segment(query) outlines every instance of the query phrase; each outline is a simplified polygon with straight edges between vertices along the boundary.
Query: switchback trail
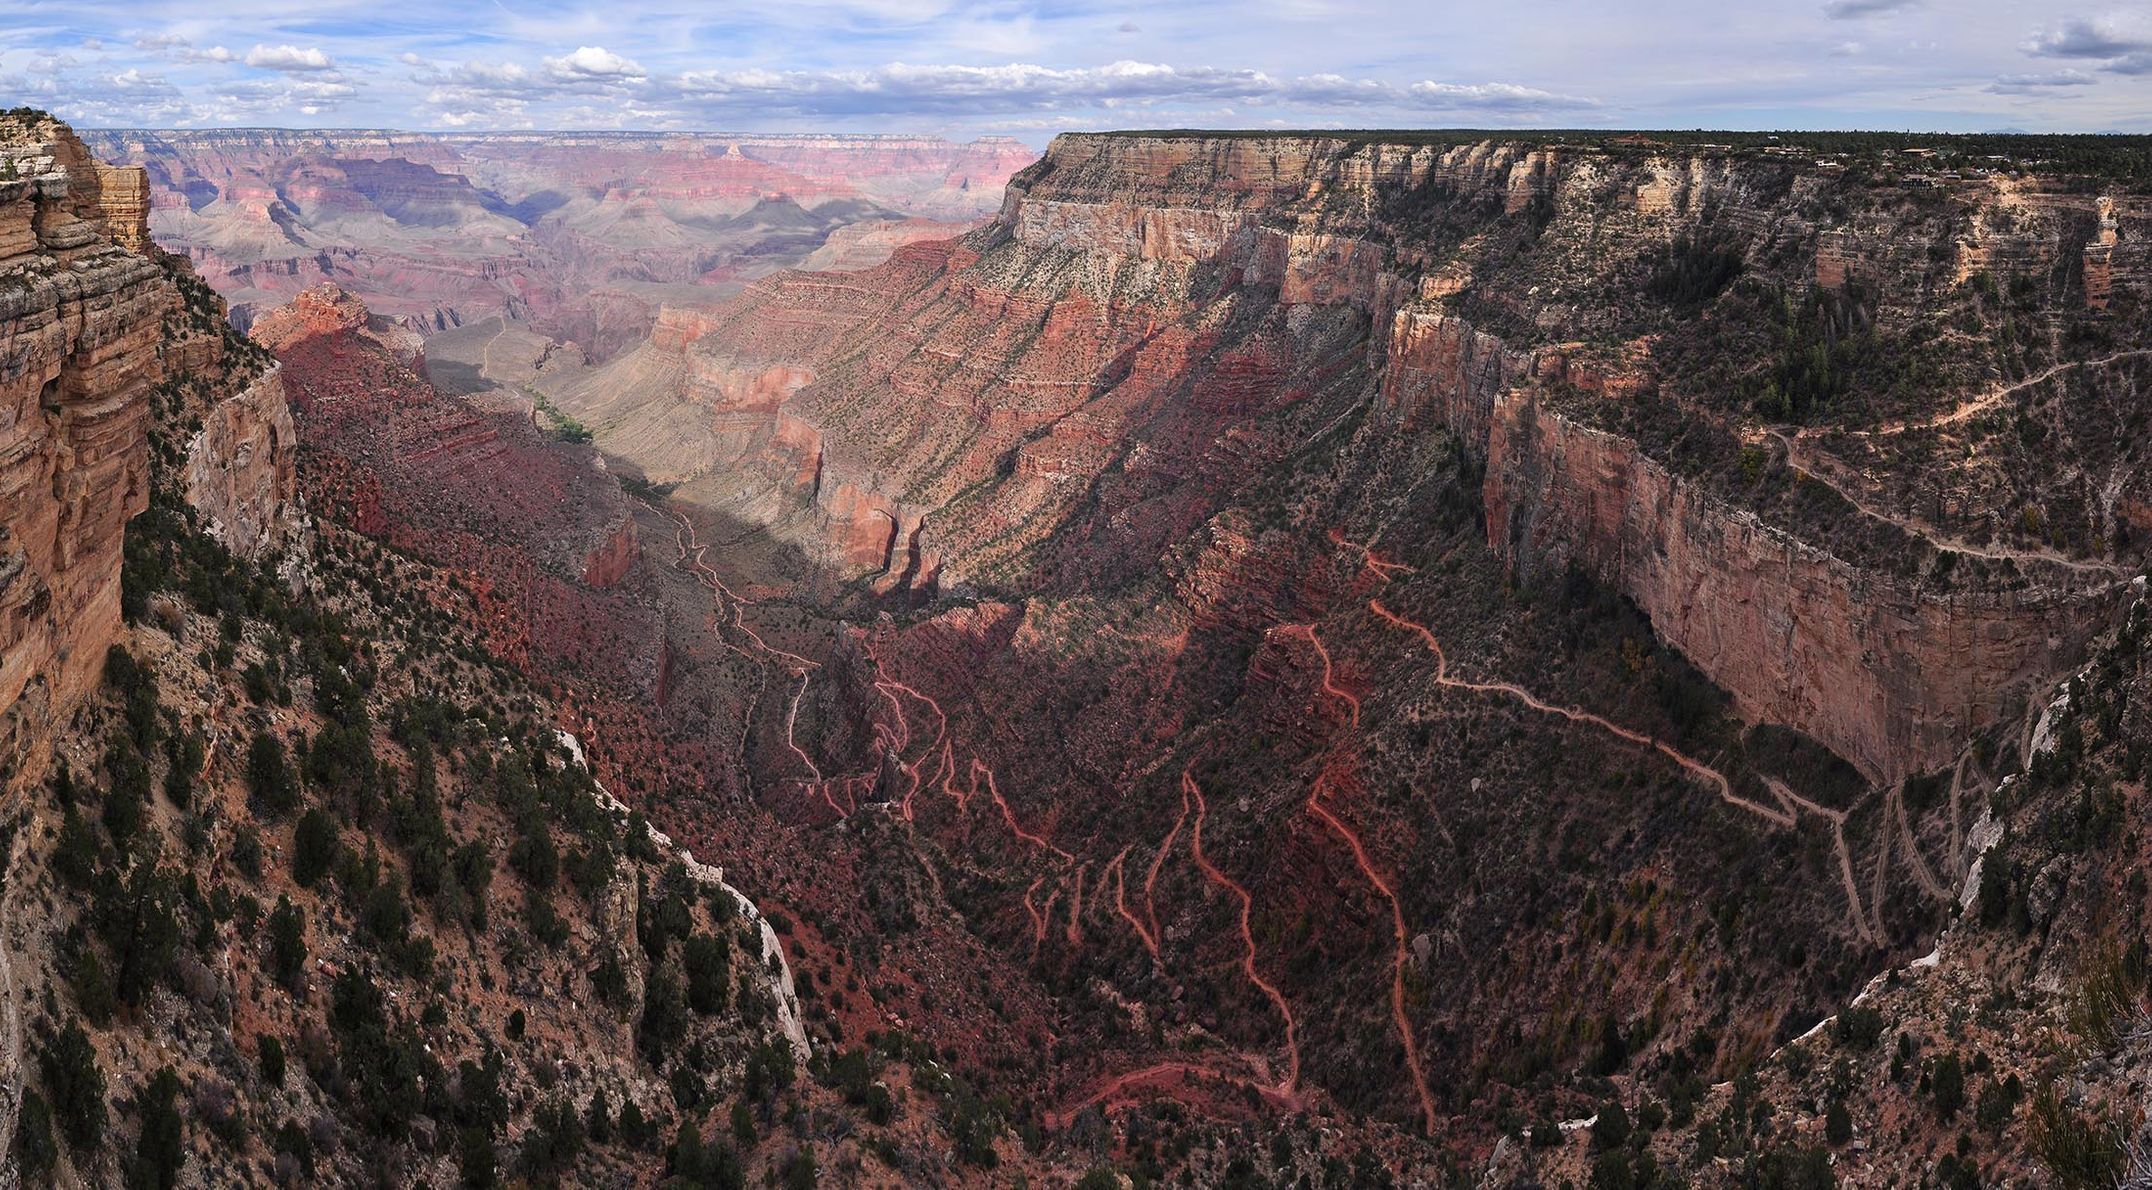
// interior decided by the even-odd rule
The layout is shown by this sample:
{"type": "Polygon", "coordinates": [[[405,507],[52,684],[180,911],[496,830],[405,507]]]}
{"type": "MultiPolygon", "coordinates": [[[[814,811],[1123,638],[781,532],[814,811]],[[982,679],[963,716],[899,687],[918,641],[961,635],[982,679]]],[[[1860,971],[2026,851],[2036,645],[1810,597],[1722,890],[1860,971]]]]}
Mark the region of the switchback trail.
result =
{"type": "Polygon", "coordinates": [[[1205,877],[1230,893],[1239,901],[1238,925],[1244,944],[1244,953],[1241,965],[1249,981],[1272,1001],[1284,1022],[1288,1061],[1287,1073],[1275,1088],[1278,1095],[1289,1096],[1294,1093],[1298,1083],[1300,1063],[1296,1020],[1282,992],[1262,975],[1256,965],[1257,947],[1252,931],[1252,898],[1245,888],[1233,880],[1207,858],[1203,849],[1202,832],[1207,816],[1207,805],[1202,791],[1189,770],[1184,769],[1181,777],[1184,801],[1193,798],[1195,813],[1191,834],[1192,859],[1205,877]]]}
{"type": "MultiPolygon", "coordinates": [[[[705,559],[708,543],[699,543],[691,519],[670,506],[660,509],[677,523],[676,544],[679,551],[678,566],[693,575],[710,590],[716,605],[711,613],[714,627],[718,618],[718,608],[730,608],[732,626],[751,641],[764,657],[781,660],[798,675],[799,682],[786,715],[786,745],[811,774],[809,785],[820,788],[824,778],[818,765],[796,740],[796,723],[799,707],[810,681],[809,673],[818,667],[815,663],[796,654],[770,646],[744,619],[741,608],[750,602],[731,590],[705,559]]],[[[752,654],[726,640],[721,629],[717,634],[721,644],[752,659],[752,654]]],[[[836,809],[836,804],[828,789],[822,789],[822,795],[836,809]]]]}
{"type": "MultiPolygon", "coordinates": [[[[1393,932],[1391,1003],[1392,1021],[1399,1035],[1427,1132],[1432,1135],[1436,1127],[1436,1108],[1421,1061],[1417,1041],[1406,1007],[1405,969],[1409,936],[1400,901],[1389,882],[1378,872],[1360,836],[1324,804],[1323,797],[1331,779],[1333,761],[1328,761],[1311,786],[1306,808],[1345,842],[1363,876],[1389,907],[1393,932]]],[[[1344,704],[1348,711],[1348,729],[1357,733],[1361,711],[1361,701],[1336,683],[1332,659],[1312,622],[1281,629],[1281,633],[1302,636],[1313,647],[1321,661],[1323,690],[1344,704]]],[[[1373,566],[1376,558],[1372,551],[1363,551],[1373,566]]]]}
{"type": "Polygon", "coordinates": [[[1137,917],[1129,909],[1126,902],[1125,875],[1124,862],[1133,844],[1124,846],[1101,872],[1101,883],[1105,878],[1107,873],[1111,872],[1114,882],[1114,902],[1117,913],[1128,922],[1155,962],[1160,958],[1158,941],[1154,933],[1137,917]]]}

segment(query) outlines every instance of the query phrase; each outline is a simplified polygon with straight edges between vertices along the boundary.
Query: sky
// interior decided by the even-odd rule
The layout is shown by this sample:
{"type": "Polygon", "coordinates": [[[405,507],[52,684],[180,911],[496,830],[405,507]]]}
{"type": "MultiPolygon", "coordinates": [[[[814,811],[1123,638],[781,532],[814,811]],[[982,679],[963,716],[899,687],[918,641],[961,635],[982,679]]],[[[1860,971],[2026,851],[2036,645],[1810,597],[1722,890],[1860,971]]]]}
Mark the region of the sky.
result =
{"type": "Polygon", "coordinates": [[[378,127],[423,130],[554,128],[899,132],[1018,136],[1037,145],[1060,130],[1153,127],[1409,127],[1832,128],[2152,132],[2152,0],[1471,0],[764,0],[756,5],[678,0],[402,0],[7,0],[0,8],[0,106],[42,106],[83,127],[378,127]]]}

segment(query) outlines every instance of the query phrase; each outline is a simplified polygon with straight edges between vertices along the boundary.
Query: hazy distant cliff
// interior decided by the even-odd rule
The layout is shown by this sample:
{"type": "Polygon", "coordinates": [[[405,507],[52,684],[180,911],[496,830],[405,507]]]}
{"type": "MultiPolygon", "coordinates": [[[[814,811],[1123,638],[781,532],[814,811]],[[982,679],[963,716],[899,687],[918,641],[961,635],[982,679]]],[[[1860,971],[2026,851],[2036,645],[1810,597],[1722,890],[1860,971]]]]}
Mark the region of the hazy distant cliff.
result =
{"type": "Polygon", "coordinates": [[[863,266],[885,259],[892,243],[920,236],[919,220],[949,235],[992,211],[1007,175],[1034,159],[1033,150],[1005,137],[958,143],[930,137],[558,132],[448,134],[369,130],[207,129],[87,133],[94,152],[144,167],[149,186],[135,201],[155,201],[150,224],[167,249],[184,254],[227,296],[243,323],[315,283],[334,282],[366,300],[373,311],[429,333],[503,314],[530,322],[601,357],[642,336],[661,302],[716,298],[745,281],[829,248],[863,266]]]}

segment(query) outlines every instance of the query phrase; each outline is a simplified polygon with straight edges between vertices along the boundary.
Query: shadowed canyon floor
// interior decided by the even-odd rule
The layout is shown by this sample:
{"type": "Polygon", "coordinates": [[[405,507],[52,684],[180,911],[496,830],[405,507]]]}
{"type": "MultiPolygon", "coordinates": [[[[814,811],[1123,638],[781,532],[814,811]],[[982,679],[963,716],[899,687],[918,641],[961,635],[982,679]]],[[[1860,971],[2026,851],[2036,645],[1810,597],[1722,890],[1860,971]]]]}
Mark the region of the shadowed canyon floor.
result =
{"type": "MultiPolygon", "coordinates": [[[[1916,455],[1870,454],[1860,493],[1822,451],[1961,430],[1989,486],[1988,414],[2070,382],[2133,392],[2138,349],[2001,367],[2004,380],[1934,373],[1933,413],[1834,408],[1831,426],[1793,426],[1688,395],[1699,339],[1727,339],[1753,286],[1878,302],[1804,266],[1800,227],[1742,249],[1750,276],[1720,294],[1719,315],[1681,313],[1612,351],[1518,330],[1527,281],[1579,283],[1568,218],[1737,245],[1761,233],[1711,202],[1803,204],[1814,181],[1799,164],[1708,162],[1661,208],[1633,196],[1667,184],[1669,160],[1281,142],[1261,165],[1248,144],[1068,138],[1014,186],[998,226],[845,280],[780,275],[610,366],[536,381],[615,461],[728,546],[696,551],[713,587],[747,587],[856,625],[782,666],[800,679],[783,735],[809,779],[776,802],[810,830],[864,830],[870,812],[898,820],[928,865],[934,897],[985,895],[965,916],[1057,1001],[1055,1029],[1114,1039],[1131,1003],[1220,1056],[1189,1063],[1109,1040],[1103,1062],[1051,1065],[1072,1090],[1043,1118],[1056,1127],[1151,1096],[1211,1104],[1234,1088],[1287,1108],[1319,1098],[1476,1149],[1502,1112],[1555,1113],[1595,1067],[1736,1070],[1798,1032],[1862,978],[1928,945],[1967,866],[1963,750],[2023,712],[2111,612],[2140,559],[1997,533],[1964,529],[1889,496],[1916,455]],[[1902,583],[1911,560],[1959,593],[1907,595],[1907,615],[2076,619],[2057,656],[1996,654],[1997,704],[1892,721],[1929,695],[1838,689],[1800,658],[1836,633],[1833,583],[1902,583]],[[1683,508],[1672,517],[1753,525],[1733,550],[1799,558],[1785,593],[1750,578],[1743,596],[1817,638],[1747,673],[1740,617],[1667,606],[1625,539],[1668,526],[1603,524],[1565,488],[1615,468],[1642,475],[1592,500],[1683,508]],[[976,847],[970,799],[985,789],[1015,865],[989,881],[945,849],[976,847]],[[1674,410],[1739,456],[1739,475],[1661,437],[1674,410]],[[1833,523],[1801,485],[1816,481],[1868,525],[1833,523]],[[1575,446],[1618,436],[1634,462],[1585,461],[1575,446]],[[1636,947],[1638,935],[1684,940],[1676,963],[1636,947]],[[1753,174],[1793,188],[1781,199],[1745,197],[1753,174]],[[1584,1072],[1550,1097],[1534,1068],[1584,1072]],[[1080,986],[1111,996],[1087,1011],[1056,990],[1080,986]],[[801,731],[808,664],[824,700],[801,731]],[[1327,172],[1329,191],[1309,201],[1297,179],[1327,172]],[[1849,750],[1852,769],[1788,726],[1849,750]]],[[[1654,288],[1676,265],[1648,234],[1580,281],[1592,293],[1654,288]]],[[[1921,670],[1970,630],[1942,620],[1937,645],[1897,640],[1921,670]]],[[[1873,259],[1862,284],[1930,288],[1873,259]]],[[[1957,201],[1975,222],[1985,198],[1968,183],[1957,201]]],[[[1560,317],[1603,318],[1571,300],[1560,317]]]]}

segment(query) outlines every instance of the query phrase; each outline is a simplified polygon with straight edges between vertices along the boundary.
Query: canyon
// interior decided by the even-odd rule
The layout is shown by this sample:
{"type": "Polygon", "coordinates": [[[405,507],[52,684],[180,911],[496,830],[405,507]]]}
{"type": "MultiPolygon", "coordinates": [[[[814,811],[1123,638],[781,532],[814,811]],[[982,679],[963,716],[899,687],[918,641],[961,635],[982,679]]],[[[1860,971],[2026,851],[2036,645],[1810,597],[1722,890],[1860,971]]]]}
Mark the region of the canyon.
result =
{"type": "Polygon", "coordinates": [[[436,134],[370,130],[218,130],[106,130],[86,134],[88,147],[101,159],[143,167],[152,234],[225,294],[241,324],[316,283],[332,282],[358,295],[372,311],[427,334],[497,316],[521,319],[600,358],[642,338],[664,302],[706,300],[771,271],[810,260],[866,266],[908,240],[952,234],[992,211],[1005,178],[1036,155],[1018,142],[989,137],[965,145],[923,137],[577,133],[436,134]]]}
{"type": "Polygon", "coordinates": [[[107,133],[84,142],[43,117],[12,117],[0,207],[0,312],[13,417],[8,737],[6,1150],[94,1179],[128,1160],[66,1132],[69,1028],[120,1086],[115,1131],[149,1138],[162,1073],[182,1077],[188,1166],[208,1181],[491,1172],[634,1185],[659,1177],[921,1184],[1452,1184],[2061,1184],[2133,1144],[2147,967],[2141,954],[2145,672],[2152,200],[2130,177],[1872,139],[1472,134],[1064,134],[1041,158],[997,141],[632,134],[107,133]],[[164,981],[136,986],[116,890],[167,878],[188,940],[164,981]],[[316,950],[296,979],[250,927],[274,900],[316,950]],[[261,226],[335,265],[258,272],[261,226]],[[291,1037],[295,1074],[257,1074],[268,1036],[291,1037]],[[107,965],[136,998],[100,1013],[107,965]],[[159,857],[204,856],[192,886],[159,857]]]}
{"type": "MultiPolygon", "coordinates": [[[[636,358],[560,386],[556,397],[662,482],[751,472],[752,485],[710,500],[753,520],[794,519],[802,547],[848,578],[873,571],[915,586],[958,585],[1030,543],[1010,525],[1038,518],[1050,533],[1064,502],[1110,466],[1136,389],[1184,374],[1152,332],[1101,310],[1107,343],[1069,342],[1097,284],[1140,285],[1121,300],[1155,299],[1168,310],[1198,266],[1223,272],[1228,285],[1274,289],[1280,307],[1368,320],[1367,367],[1393,425],[1444,425],[1485,472],[1489,543],[1512,570],[1581,563],[1636,600],[1660,632],[1737,697],[1746,716],[1811,733],[1878,782],[1947,764],[1968,733],[1993,726],[2069,663],[2115,601],[2137,555],[2083,559],[2045,548],[1990,549],[1911,528],[1888,492],[1853,516],[1857,534],[1905,540],[1892,568],[1835,556],[1836,542],[1763,514],[1643,450],[1619,431],[1646,397],[1656,418],[1692,417],[1734,440],[1761,436],[1734,416],[1642,387],[1665,385],[1646,356],[1655,333],[1598,345],[1565,339],[1606,328],[1561,324],[1576,300],[1534,302],[1503,274],[1464,280],[1477,265],[1467,257],[1412,260],[1419,282],[1384,257],[1425,250],[1380,218],[1380,207],[1432,188],[1485,213],[1553,197],[1540,251],[1552,275],[1566,267],[1563,195],[1594,218],[1595,251],[1632,270],[1701,210],[1733,229],[1757,224],[1741,196],[1765,185],[1826,186],[1778,161],[1740,171],[1723,162],[1648,159],[1625,167],[1485,145],[1410,152],[1374,143],[1350,152],[1319,142],[1154,143],[1064,137],[1038,171],[1014,185],[987,255],[925,246],[866,281],[799,275],[775,280],[690,327],[660,329],[636,358]],[[953,374],[922,325],[1026,299],[1045,310],[1019,354],[953,374]],[[1460,289],[1537,328],[1514,344],[1458,315],[1460,289]],[[646,445],[642,422],[678,423],[682,407],[716,419],[716,433],[679,435],[683,454],[646,445]],[[1011,460],[1016,476],[989,482],[987,517],[949,517],[950,498],[1011,460]],[[1063,269],[1065,290],[1029,277],[1021,296],[984,288],[1026,266],[1063,269]],[[979,426],[914,412],[930,389],[936,404],[969,401],[979,426]],[[858,360],[859,345],[887,336],[899,344],[858,360]],[[1925,570],[1972,561],[1945,585],[1925,570]],[[1830,706],[1801,705],[1802,693],[1825,690],[1830,706]]],[[[2036,246],[2097,206],[2109,226],[2128,225],[2125,272],[2144,276],[2143,204],[2012,192],[2006,202],[2027,213],[2016,244],[1980,248],[2029,276],[2074,252],[2116,254],[2114,243],[2036,246]]],[[[1843,277],[1880,242],[1794,228],[1747,249],[1786,260],[1789,284],[1843,277]]],[[[2115,491],[2090,513],[2092,537],[2121,542],[2145,497],[2140,475],[2114,468],[2115,491]]],[[[1254,359],[1216,361],[1196,385],[1253,387],[1254,359]]],[[[2005,197],[1991,185],[1960,185],[1976,225],[2005,197]]],[[[1856,488],[1905,482],[1887,457],[1863,474],[1844,461],[1856,488]]],[[[1966,425],[1903,426],[1891,449],[1935,449],[1921,437],[1966,425]]],[[[2085,368],[2093,383],[2127,379],[2140,355],[2085,368]]],[[[1958,390],[1944,383],[1923,398],[1952,409],[1958,390]]],[[[2025,389],[2060,388],[2062,364],[2025,389]]],[[[1781,447],[1783,470],[1813,465],[1781,447]]]]}
{"type": "Polygon", "coordinates": [[[667,312],[647,342],[597,366],[564,366],[531,381],[619,467],[699,525],[739,614],[824,618],[763,667],[798,679],[778,752],[750,725],[739,738],[773,768],[758,798],[809,827],[854,823],[883,798],[907,821],[965,841],[981,774],[1026,866],[1002,891],[1031,967],[1143,996],[1118,949],[1225,959],[1237,931],[1245,977],[1221,1020],[1284,1020],[1284,1037],[1238,1039],[1239,1057],[1198,1065],[1107,1061],[1062,1115],[1206,1078],[1304,1102],[1305,1078],[1365,1110],[1344,1053],[1367,1053],[1387,1015],[1398,1072],[1374,1098],[1440,1132],[1495,1110],[1472,1097],[1500,1053],[1637,1034],[1754,1055],[1798,1031],[1803,1001],[1932,939],[1968,845],[1960,809],[1910,812],[1900,792],[2007,738],[2122,617],[2142,556],[2144,362],[2126,330],[2146,298],[2149,205],[2125,186],[2095,194],[2076,180],[1885,161],[1859,178],[1822,155],[1649,143],[1509,144],[1428,137],[1066,136],[1013,181],[995,224],[956,240],[912,245],[865,272],[776,274],[715,307],[667,312]],[[1549,893],[1537,873],[1489,871],[1490,828],[1561,841],[1564,870],[1596,817],[1595,852],[1645,895],[1654,931],[1772,903],[1813,923],[1808,947],[1734,932],[1702,950],[1736,971],[1775,951],[1805,990],[1730,1005],[1727,973],[1680,978],[1532,953],[1549,893]],[[1569,780],[1618,789],[1663,752],[1655,799],[1701,784],[1735,819],[1643,827],[1673,803],[1613,808],[1540,795],[1563,778],[1428,751],[1430,720],[1466,737],[1491,720],[1511,739],[1585,739],[1614,772],[1569,780]],[[1227,899],[1172,928],[1125,908],[1128,863],[1168,864],[1193,794],[1226,778],[1239,792],[1227,832],[1194,852],[1196,875],[1227,899]],[[1099,941],[1082,921],[1086,871],[1113,870],[1123,941],[1099,941]],[[821,692],[866,646],[881,697],[821,692]],[[1523,715],[1437,704],[1440,688],[1508,695],[1523,715]],[[1490,823],[1484,790],[1497,779],[1536,790],[1490,823]],[[1443,891],[1515,914],[1465,926],[1443,891]],[[1810,338],[1844,378],[1815,382],[1801,371],[1810,338]],[[1384,621],[1431,646],[1415,663],[1384,621]],[[1566,1018],[1580,1000],[1610,1005],[1604,1020],[1566,1018]],[[954,813],[918,810],[940,785],[954,813]]]}

